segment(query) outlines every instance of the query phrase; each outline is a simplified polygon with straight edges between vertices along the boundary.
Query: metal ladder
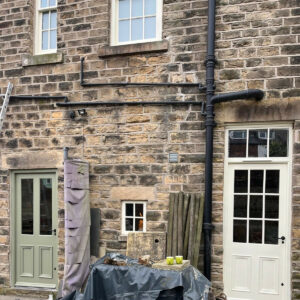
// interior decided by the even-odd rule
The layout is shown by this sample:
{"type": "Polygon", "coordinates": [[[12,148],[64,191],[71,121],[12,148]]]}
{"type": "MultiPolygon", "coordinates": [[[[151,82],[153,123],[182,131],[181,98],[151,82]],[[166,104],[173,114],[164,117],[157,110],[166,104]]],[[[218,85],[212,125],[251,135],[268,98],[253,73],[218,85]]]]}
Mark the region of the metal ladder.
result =
{"type": "Polygon", "coordinates": [[[6,93],[5,95],[1,95],[2,97],[4,96],[1,110],[0,115],[0,132],[2,129],[3,125],[7,109],[12,91],[14,85],[9,82],[6,93]]]}

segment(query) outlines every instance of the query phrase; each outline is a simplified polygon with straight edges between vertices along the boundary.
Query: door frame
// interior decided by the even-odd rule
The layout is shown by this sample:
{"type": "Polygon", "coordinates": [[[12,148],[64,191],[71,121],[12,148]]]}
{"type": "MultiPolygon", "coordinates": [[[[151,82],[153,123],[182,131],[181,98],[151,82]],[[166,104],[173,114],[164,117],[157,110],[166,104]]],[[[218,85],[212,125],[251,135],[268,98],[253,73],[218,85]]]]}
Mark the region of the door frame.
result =
{"type": "MultiPolygon", "coordinates": [[[[48,174],[50,173],[54,175],[56,180],[57,194],[58,192],[58,175],[56,169],[34,169],[32,170],[11,170],[10,173],[10,252],[9,256],[10,266],[10,281],[12,287],[20,287],[16,283],[16,220],[17,222],[16,213],[16,181],[17,175],[22,174],[34,174],[32,175],[41,174],[48,174]]],[[[32,288],[56,290],[58,286],[58,281],[55,288],[53,288],[31,285],[33,286],[22,286],[22,288],[28,289],[32,288]]],[[[56,234],[56,249],[58,249],[58,237],[56,234]]],[[[56,221],[56,229],[58,222],[58,218],[56,221]]],[[[57,266],[59,262],[55,262],[57,266]]],[[[58,200],[57,202],[57,209],[58,207],[58,200]]],[[[58,269],[55,271],[58,272],[58,269]]]]}
{"type": "MultiPolygon", "coordinates": [[[[286,261],[288,262],[286,265],[286,272],[287,276],[286,283],[287,299],[291,299],[291,248],[292,226],[292,173],[293,127],[293,123],[281,122],[277,123],[274,122],[270,123],[259,123],[225,124],[225,149],[224,158],[223,203],[223,277],[224,291],[226,284],[230,286],[230,278],[226,279],[225,265],[230,264],[228,260],[226,240],[225,237],[231,232],[227,221],[230,216],[229,205],[226,200],[227,192],[227,187],[230,183],[228,182],[229,178],[226,176],[230,165],[240,165],[251,166],[251,164],[262,164],[266,166],[269,165],[283,164],[287,165],[287,193],[286,222],[287,229],[286,236],[286,261]],[[288,139],[289,137],[288,146],[288,157],[284,158],[240,158],[228,158],[229,140],[229,130],[248,129],[264,129],[266,128],[275,129],[285,128],[289,129],[288,139]]],[[[247,299],[250,300],[256,300],[254,299],[247,299]]]]}

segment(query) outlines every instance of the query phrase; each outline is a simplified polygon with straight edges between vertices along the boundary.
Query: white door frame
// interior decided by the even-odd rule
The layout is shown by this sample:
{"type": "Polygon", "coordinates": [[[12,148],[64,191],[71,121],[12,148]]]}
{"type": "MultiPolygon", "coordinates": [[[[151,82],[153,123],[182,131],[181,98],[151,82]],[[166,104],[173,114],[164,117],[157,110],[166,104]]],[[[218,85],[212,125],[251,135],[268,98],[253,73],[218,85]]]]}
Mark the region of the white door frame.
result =
{"type": "MultiPolygon", "coordinates": [[[[286,236],[286,270],[287,277],[286,282],[286,290],[287,292],[286,299],[291,299],[291,260],[290,256],[291,252],[291,232],[292,228],[291,224],[292,208],[292,157],[293,135],[293,127],[292,123],[283,123],[267,123],[229,124],[225,127],[225,148],[224,171],[223,205],[223,247],[224,251],[223,256],[223,278],[224,288],[231,285],[229,277],[226,278],[226,266],[231,263],[228,259],[226,240],[225,237],[232,231],[228,224],[228,218],[232,218],[229,209],[229,205],[226,200],[226,188],[229,184],[227,174],[228,166],[234,164],[249,166],[252,164],[262,164],[266,165],[283,164],[287,165],[288,178],[286,180],[288,193],[286,206],[286,223],[287,227],[286,236]],[[228,157],[229,141],[229,130],[250,129],[264,129],[267,128],[272,128],[276,129],[285,128],[289,129],[288,157],[284,158],[231,158],[228,157]]],[[[254,299],[244,299],[247,300],[256,300],[254,299]]]]}

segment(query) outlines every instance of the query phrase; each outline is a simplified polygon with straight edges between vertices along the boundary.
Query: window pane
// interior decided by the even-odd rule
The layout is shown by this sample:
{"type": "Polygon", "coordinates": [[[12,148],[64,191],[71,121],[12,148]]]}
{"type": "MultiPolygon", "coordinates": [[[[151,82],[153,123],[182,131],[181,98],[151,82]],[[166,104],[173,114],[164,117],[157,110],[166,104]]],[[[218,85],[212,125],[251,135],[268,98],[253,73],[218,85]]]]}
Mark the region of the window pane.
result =
{"type": "Polygon", "coordinates": [[[42,50],[47,50],[49,48],[48,45],[48,36],[49,32],[48,31],[44,31],[43,33],[42,31],[42,50]]]}
{"type": "Polygon", "coordinates": [[[248,171],[246,170],[236,170],[235,173],[234,191],[236,193],[247,193],[248,187],[248,171]]]}
{"type": "Polygon", "coordinates": [[[136,219],[135,220],[135,231],[143,231],[143,219],[138,218],[136,219]]]}
{"type": "Polygon", "coordinates": [[[150,18],[145,18],[145,39],[155,38],[156,36],[156,17],[148,17],[150,18]]]}
{"type": "Polygon", "coordinates": [[[131,204],[127,203],[126,206],[126,216],[133,216],[133,204],[131,204]]]}
{"type": "Polygon", "coordinates": [[[262,243],[262,221],[256,221],[250,220],[249,223],[249,243],[262,243]]]}
{"type": "Polygon", "coordinates": [[[52,6],[56,6],[56,0],[49,0],[49,5],[52,6]]]}
{"type": "Polygon", "coordinates": [[[51,32],[50,30],[50,49],[56,49],[57,45],[57,32],[56,30],[52,30],[51,32]]]}
{"type": "Polygon", "coordinates": [[[250,196],[250,218],[262,218],[263,213],[262,212],[263,204],[263,200],[262,196],[250,196]]]}
{"type": "Polygon", "coordinates": [[[133,231],[133,219],[131,218],[126,218],[126,223],[125,221],[126,225],[125,223],[126,231],[133,231]]]}
{"type": "Polygon", "coordinates": [[[265,201],[265,218],[279,219],[279,196],[266,196],[265,201]]]}
{"type": "Polygon", "coordinates": [[[287,157],[288,151],[288,130],[284,129],[271,129],[270,132],[269,157],[287,157]]]}
{"type": "Polygon", "coordinates": [[[132,19],[131,25],[132,23],[131,34],[131,40],[142,40],[143,38],[143,19],[141,18],[139,19],[132,19]]]}
{"type": "Polygon", "coordinates": [[[235,195],[234,198],[234,217],[242,217],[246,218],[247,216],[247,196],[245,195],[235,195]]]}
{"type": "Polygon", "coordinates": [[[41,0],[40,5],[41,5],[41,9],[42,8],[48,7],[48,0],[41,0]]]}
{"type": "Polygon", "coordinates": [[[57,25],[57,13],[56,11],[51,13],[50,25],[50,29],[56,29],[57,25]]]}
{"type": "Polygon", "coordinates": [[[124,18],[130,18],[130,1],[128,0],[119,0],[119,19],[124,18]]]}
{"type": "Polygon", "coordinates": [[[132,0],[132,17],[142,17],[143,15],[143,0],[132,0]]]}
{"type": "Polygon", "coordinates": [[[247,131],[245,130],[230,130],[229,133],[229,157],[246,157],[246,149],[247,131]]]}
{"type": "Polygon", "coordinates": [[[43,30],[48,29],[49,29],[49,13],[47,12],[48,13],[43,13],[42,16],[42,28],[43,30]]]}
{"type": "Polygon", "coordinates": [[[262,130],[249,130],[249,137],[248,152],[248,156],[251,157],[267,157],[267,147],[268,131],[264,129],[262,130]]]}
{"type": "Polygon", "coordinates": [[[266,193],[279,193],[279,170],[267,170],[266,173],[266,193]]]}
{"type": "Polygon", "coordinates": [[[278,244],[278,221],[266,221],[265,224],[265,243],[268,244],[278,244]]]}
{"type": "Polygon", "coordinates": [[[136,204],[135,207],[135,216],[140,217],[144,216],[143,215],[143,204],[136,204]]]}
{"type": "Polygon", "coordinates": [[[130,40],[129,29],[129,20],[124,20],[126,21],[119,21],[119,42],[125,42],[130,40]]]}
{"type": "Polygon", "coordinates": [[[145,0],[145,15],[156,15],[156,0],[145,0]]]}
{"type": "Polygon", "coordinates": [[[250,177],[250,192],[253,193],[262,193],[263,191],[263,170],[251,170],[250,177]]]}
{"type": "Polygon", "coordinates": [[[234,220],[234,222],[233,227],[234,225],[233,232],[233,242],[237,242],[246,243],[246,239],[247,225],[247,221],[245,220],[234,220]]]}
{"type": "Polygon", "coordinates": [[[22,210],[21,215],[22,213],[22,234],[33,234],[33,179],[22,179],[21,182],[21,196],[22,210]]]}
{"type": "Polygon", "coordinates": [[[52,180],[50,179],[40,179],[40,234],[43,235],[52,235],[52,180]]]}

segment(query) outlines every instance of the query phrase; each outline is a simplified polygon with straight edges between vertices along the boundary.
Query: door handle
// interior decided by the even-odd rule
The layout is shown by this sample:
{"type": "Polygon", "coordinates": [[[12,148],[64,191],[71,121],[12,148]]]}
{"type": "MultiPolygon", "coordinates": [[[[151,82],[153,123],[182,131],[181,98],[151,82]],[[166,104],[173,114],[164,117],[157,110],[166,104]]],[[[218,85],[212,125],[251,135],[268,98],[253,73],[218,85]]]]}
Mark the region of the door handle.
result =
{"type": "Polygon", "coordinates": [[[52,231],[54,236],[56,236],[56,229],[53,229],[52,231]]]}
{"type": "Polygon", "coordinates": [[[277,239],[282,241],[282,243],[283,245],[286,238],[284,237],[286,236],[282,236],[279,238],[277,239]]]}

